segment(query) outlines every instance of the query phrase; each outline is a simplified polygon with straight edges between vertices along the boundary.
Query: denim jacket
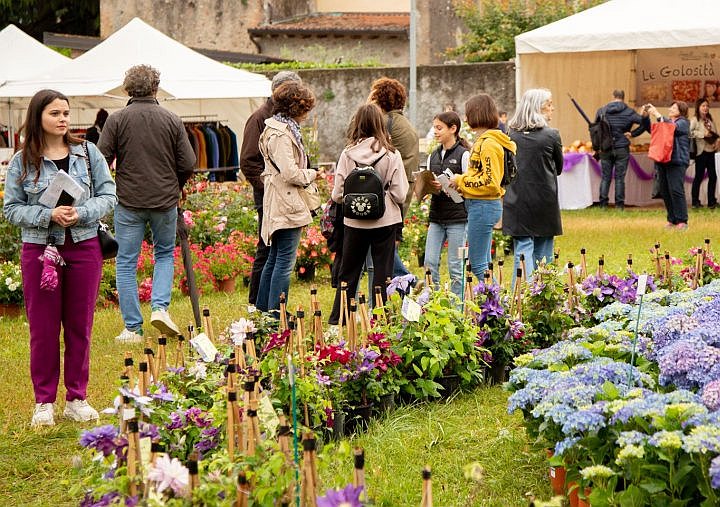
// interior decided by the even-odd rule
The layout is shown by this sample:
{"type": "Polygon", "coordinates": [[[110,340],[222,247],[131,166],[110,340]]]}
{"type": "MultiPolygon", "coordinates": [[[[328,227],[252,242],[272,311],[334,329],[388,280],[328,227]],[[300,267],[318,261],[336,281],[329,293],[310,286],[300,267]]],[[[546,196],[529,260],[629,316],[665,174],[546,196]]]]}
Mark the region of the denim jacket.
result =
{"type": "MultiPolygon", "coordinates": [[[[24,181],[19,181],[22,170],[22,153],[18,152],[11,158],[6,178],[3,213],[8,221],[22,228],[22,242],[47,245],[51,235],[58,246],[65,243],[65,228],[51,220],[52,209],[37,202],[59,170],[53,162],[44,157],[38,180],[35,183],[36,169],[31,166],[24,181]]],[[[69,229],[74,243],[77,243],[97,236],[98,221],[113,209],[117,201],[115,186],[106,161],[94,144],[87,143],[91,164],[92,176],[89,173],[85,155],[82,145],[70,145],[69,175],[86,190],[75,206],[78,214],[78,222],[69,229]],[[94,196],[90,196],[90,180],[91,176],[94,196]]]]}

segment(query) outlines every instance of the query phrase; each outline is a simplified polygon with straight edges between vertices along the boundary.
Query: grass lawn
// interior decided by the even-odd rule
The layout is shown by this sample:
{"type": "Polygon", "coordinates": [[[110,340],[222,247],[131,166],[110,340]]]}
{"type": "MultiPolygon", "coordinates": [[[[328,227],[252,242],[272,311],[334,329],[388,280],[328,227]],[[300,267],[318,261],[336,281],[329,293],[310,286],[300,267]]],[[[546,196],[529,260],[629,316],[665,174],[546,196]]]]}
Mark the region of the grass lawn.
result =
{"type": "MultiPolygon", "coordinates": [[[[366,448],[367,478],[371,495],[379,505],[418,505],[420,500],[420,468],[427,463],[433,468],[434,498],[438,506],[486,505],[491,506],[525,505],[524,496],[528,490],[545,497],[549,495],[544,458],[526,439],[519,416],[507,416],[505,409],[506,394],[499,388],[483,387],[445,402],[403,407],[372,424],[369,431],[352,442],[366,448]],[[479,487],[463,478],[463,466],[478,461],[486,471],[479,487]]],[[[28,331],[25,319],[2,319],[0,325],[3,353],[0,359],[0,414],[0,505],[76,505],[79,500],[68,495],[73,459],[79,452],[77,439],[81,425],[62,421],[54,428],[34,432],[29,426],[34,401],[28,371],[28,331]]],[[[625,213],[595,209],[562,213],[565,233],[555,241],[562,262],[579,262],[579,248],[586,248],[589,268],[594,269],[599,255],[605,254],[607,271],[616,272],[624,268],[629,252],[633,255],[635,269],[653,271],[649,250],[657,241],[675,257],[684,257],[689,247],[702,245],[704,238],[711,238],[713,249],[717,251],[720,211],[705,210],[691,211],[689,231],[664,230],[664,210],[636,210],[629,208],[625,213]]],[[[119,311],[113,308],[97,310],[94,329],[89,400],[98,410],[110,406],[115,393],[114,384],[121,370],[124,350],[142,353],[142,345],[117,345],[113,338],[122,328],[119,311]]],[[[216,332],[243,315],[247,298],[246,288],[232,295],[213,294],[203,300],[211,309],[216,332]]],[[[175,297],[171,310],[179,324],[186,324],[192,317],[188,298],[175,297]]],[[[290,305],[306,304],[309,286],[292,282],[290,305]]],[[[318,280],[318,289],[323,308],[329,311],[332,295],[328,280],[318,280]]],[[[56,410],[61,413],[64,404],[61,400],[56,410]]],[[[65,398],[62,386],[57,400],[65,398]]],[[[145,317],[149,321],[149,310],[146,306],[145,317]]]]}

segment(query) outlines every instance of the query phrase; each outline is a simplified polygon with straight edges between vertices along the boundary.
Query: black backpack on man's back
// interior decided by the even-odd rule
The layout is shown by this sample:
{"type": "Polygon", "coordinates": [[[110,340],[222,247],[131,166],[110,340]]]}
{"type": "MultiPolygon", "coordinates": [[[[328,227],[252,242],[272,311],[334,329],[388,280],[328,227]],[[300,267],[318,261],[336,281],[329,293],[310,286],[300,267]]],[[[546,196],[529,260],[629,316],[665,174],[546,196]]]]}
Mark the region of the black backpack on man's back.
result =
{"type": "Polygon", "coordinates": [[[613,150],[614,144],[611,126],[607,120],[605,108],[603,108],[594,123],[589,123],[588,127],[593,150],[597,153],[609,152],[613,150]]]}
{"type": "Polygon", "coordinates": [[[343,213],[346,218],[365,220],[373,220],[381,218],[385,212],[385,192],[390,184],[384,184],[374,167],[385,155],[384,154],[367,166],[356,165],[352,172],[347,176],[344,183],[343,206],[343,213]]]}

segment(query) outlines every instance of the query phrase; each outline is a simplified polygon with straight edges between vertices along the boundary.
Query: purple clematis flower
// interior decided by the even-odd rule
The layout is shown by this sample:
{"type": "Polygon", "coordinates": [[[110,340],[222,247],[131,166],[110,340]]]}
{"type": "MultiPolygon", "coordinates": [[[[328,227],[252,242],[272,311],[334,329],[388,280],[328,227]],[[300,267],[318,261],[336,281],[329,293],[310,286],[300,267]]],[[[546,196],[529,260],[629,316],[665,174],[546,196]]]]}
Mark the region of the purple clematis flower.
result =
{"type": "Polygon", "coordinates": [[[340,490],[327,490],[325,496],[319,497],[317,499],[317,507],[363,507],[360,498],[363,489],[362,485],[356,488],[351,484],[348,484],[346,487],[340,490]]]}

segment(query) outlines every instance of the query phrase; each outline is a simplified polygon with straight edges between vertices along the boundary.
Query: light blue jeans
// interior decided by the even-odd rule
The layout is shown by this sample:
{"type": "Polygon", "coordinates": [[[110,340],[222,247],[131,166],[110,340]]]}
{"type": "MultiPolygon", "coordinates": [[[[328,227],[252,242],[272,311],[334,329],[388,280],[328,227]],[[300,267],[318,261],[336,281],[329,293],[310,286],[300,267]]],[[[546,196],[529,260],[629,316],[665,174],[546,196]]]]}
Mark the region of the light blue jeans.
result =
{"type": "Polygon", "coordinates": [[[267,259],[261,275],[256,307],[260,310],[266,312],[280,309],[280,294],[285,293],[287,302],[289,295],[290,278],[295,265],[298,247],[301,235],[302,227],[276,230],[272,235],[267,259]]]}
{"type": "Polygon", "coordinates": [[[483,281],[485,272],[491,260],[492,229],[502,216],[502,204],[500,200],[465,199],[465,205],[468,215],[467,232],[468,248],[468,258],[471,265],[471,269],[478,281],[483,281]]]}
{"type": "Polygon", "coordinates": [[[520,267],[520,254],[524,255],[526,275],[526,279],[529,279],[539,262],[543,260],[547,263],[553,262],[554,258],[554,237],[537,237],[523,236],[523,237],[513,237],[514,249],[514,267],[512,280],[514,285],[518,267],[520,267]]]}
{"type": "Polygon", "coordinates": [[[466,223],[459,223],[443,224],[430,222],[428,229],[425,247],[424,263],[431,273],[433,283],[437,288],[440,283],[439,268],[442,248],[447,238],[448,244],[448,252],[447,257],[451,291],[461,298],[463,281],[462,277],[462,260],[457,250],[465,244],[466,223]]]}
{"type": "Polygon", "coordinates": [[[116,261],[116,279],[121,313],[126,329],[135,331],[141,328],[143,323],[138,294],[137,263],[147,223],[149,224],[152,235],[155,262],[154,267],[151,300],[151,309],[167,309],[170,303],[174,272],[174,254],[176,234],[177,208],[162,211],[147,209],[130,209],[118,204],[114,211],[114,221],[115,235],[119,246],[116,261]]]}

